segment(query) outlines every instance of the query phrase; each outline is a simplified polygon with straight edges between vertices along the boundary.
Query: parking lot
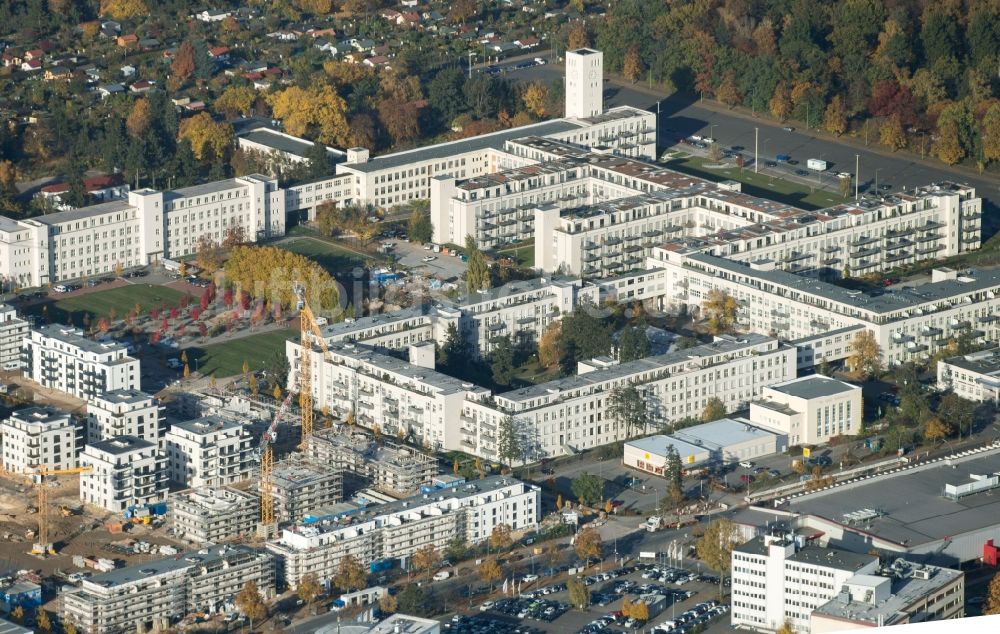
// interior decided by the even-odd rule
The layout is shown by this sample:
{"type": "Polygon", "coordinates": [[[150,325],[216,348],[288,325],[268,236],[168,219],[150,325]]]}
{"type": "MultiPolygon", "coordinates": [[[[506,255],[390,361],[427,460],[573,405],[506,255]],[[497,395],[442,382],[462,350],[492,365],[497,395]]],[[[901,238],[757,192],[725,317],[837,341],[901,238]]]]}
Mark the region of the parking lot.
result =
{"type": "Polygon", "coordinates": [[[583,610],[572,608],[565,583],[533,585],[514,596],[484,602],[472,616],[458,617],[445,627],[452,631],[488,634],[513,631],[576,632],[582,634],[611,634],[655,629],[662,634],[684,634],[695,627],[722,620],[729,607],[718,605],[718,579],[708,575],[663,565],[641,564],[595,573],[582,578],[590,593],[591,606],[583,610]],[[649,621],[637,620],[621,613],[622,604],[626,598],[634,604],[642,597],[649,601],[651,611],[649,621]],[[494,629],[490,622],[503,624],[503,629],[494,629]]]}
{"type": "Polygon", "coordinates": [[[384,241],[393,243],[392,252],[396,255],[398,264],[417,273],[425,273],[446,280],[453,278],[459,278],[466,269],[466,263],[457,255],[444,254],[443,251],[435,252],[427,245],[422,245],[397,239],[387,239],[384,241]],[[424,261],[426,258],[433,258],[429,261],[424,261]]]}

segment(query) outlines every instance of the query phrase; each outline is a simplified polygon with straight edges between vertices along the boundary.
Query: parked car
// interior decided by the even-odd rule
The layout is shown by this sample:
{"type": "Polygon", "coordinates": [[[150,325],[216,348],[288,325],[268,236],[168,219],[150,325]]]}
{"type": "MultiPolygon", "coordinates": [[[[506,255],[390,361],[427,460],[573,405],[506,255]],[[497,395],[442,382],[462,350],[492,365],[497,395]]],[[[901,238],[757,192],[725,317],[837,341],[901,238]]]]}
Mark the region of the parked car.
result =
{"type": "Polygon", "coordinates": [[[434,256],[426,256],[422,258],[422,262],[426,262],[424,263],[430,262],[435,260],[437,258],[434,256]]]}

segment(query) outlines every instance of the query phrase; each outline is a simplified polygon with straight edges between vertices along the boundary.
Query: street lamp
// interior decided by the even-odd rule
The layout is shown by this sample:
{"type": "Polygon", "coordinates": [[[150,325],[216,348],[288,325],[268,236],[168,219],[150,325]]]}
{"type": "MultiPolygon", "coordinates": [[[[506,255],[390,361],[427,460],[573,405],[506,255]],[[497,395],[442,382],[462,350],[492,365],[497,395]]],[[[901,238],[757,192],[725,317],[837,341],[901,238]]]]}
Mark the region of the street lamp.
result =
{"type": "Polygon", "coordinates": [[[878,192],[878,175],[879,171],[883,168],[876,168],[874,171],[874,187],[875,193],[877,196],[878,192]]]}
{"type": "Polygon", "coordinates": [[[714,128],[718,124],[711,124],[710,127],[710,138],[715,142],[714,132],[714,128]]]}

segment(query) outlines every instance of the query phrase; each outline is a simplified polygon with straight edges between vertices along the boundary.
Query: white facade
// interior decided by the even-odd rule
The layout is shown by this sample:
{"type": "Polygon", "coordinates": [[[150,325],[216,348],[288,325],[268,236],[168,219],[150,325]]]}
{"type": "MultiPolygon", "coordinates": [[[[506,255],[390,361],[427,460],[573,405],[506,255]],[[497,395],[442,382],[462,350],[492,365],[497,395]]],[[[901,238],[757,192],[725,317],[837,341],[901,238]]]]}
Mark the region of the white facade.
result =
{"type": "Polygon", "coordinates": [[[779,531],[767,533],[735,548],[732,553],[731,622],[733,626],[766,632],[775,632],[788,620],[795,632],[809,633],[810,612],[837,596],[845,582],[857,574],[872,574],[878,569],[878,557],[805,545],[800,538],[779,531]]]}
{"type": "Polygon", "coordinates": [[[603,53],[592,49],[582,48],[574,50],[567,51],[565,55],[566,76],[565,81],[565,117],[591,117],[603,113],[603,53]]]}
{"type": "Polygon", "coordinates": [[[0,275],[20,286],[38,286],[57,281],[111,273],[118,267],[126,269],[194,253],[200,236],[205,236],[220,244],[232,228],[239,227],[246,240],[253,241],[285,234],[284,192],[278,188],[276,180],[260,175],[250,175],[166,192],[145,189],[129,192],[127,200],[114,201],[23,220],[0,218],[0,275]]]}
{"type": "Polygon", "coordinates": [[[168,473],[170,481],[182,487],[220,486],[240,482],[247,478],[253,465],[252,458],[251,436],[243,425],[214,416],[206,416],[199,419],[172,424],[165,437],[168,473]]]}
{"type": "Polygon", "coordinates": [[[0,423],[0,436],[2,436],[2,467],[4,471],[16,474],[26,473],[33,467],[45,467],[52,470],[76,468],[79,450],[78,437],[79,429],[69,415],[53,407],[31,407],[13,412],[9,418],[0,423]]]}
{"type": "Polygon", "coordinates": [[[757,459],[774,454],[787,448],[785,436],[774,431],[753,426],[748,420],[723,418],[715,421],[684,428],[669,435],[657,435],[626,442],[623,451],[623,464],[628,467],[662,476],[665,468],[668,446],[673,446],[677,451],[683,469],[697,468],[712,464],[724,464],[757,459]]]}
{"type": "Polygon", "coordinates": [[[266,601],[275,596],[274,559],[268,554],[246,546],[232,546],[219,546],[164,559],[144,562],[84,579],[77,591],[63,593],[63,615],[66,620],[73,623],[78,631],[88,634],[167,630],[180,618],[198,612],[212,614],[235,609],[233,603],[236,596],[248,582],[254,582],[266,601]]]}
{"type": "Polygon", "coordinates": [[[961,397],[974,402],[1000,402],[1000,348],[994,347],[989,349],[952,357],[938,361],[937,368],[937,387],[942,390],[950,390],[961,397]]]}
{"type": "Polygon", "coordinates": [[[832,437],[857,434],[860,430],[863,412],[862,389],[858,386],[820,375],[812,375],[766,387],[762,390],[761,398],[750,403],[750,420],[755,424],[779,431],[788,436],[790,445],[810,445],[827,443],[832,437]]]}
{"type": "Polygon", "coordinates": [[[93,397],[87,405],[87,444],[120,436],[134,436],[151,442],[162,448],[163,437],[165,430],[164,409],[156,398],[144,392],[132,389],[106,392],[93,397]]]}
{"type": "Polygon", "coordinates": [[[167,475],[165,458],[154,443],[130,436],[121,436],[87,445],[79,457],[79,465],[92,467],[91,471],[82,477],[80,483],[80,500],[115,513],[123,512],[132,506],[141,506],[163,501],[167,495],[167,475]]]}
{"type": "Polygon", "coordinates": [[[0,304],[0,370],[16,370],[21,368],[21,349],[23,340],[28,336],[29,325],[27,321],[18,318],[14,308],[5,304],[0,304]]]}
{"type": "Polygon", "coordinates": [[[38,383],[44,387],[64,392],[91,403],[106,392],[118,390],[138,390],[140,382],[139,361],[127,355],[126,345],[118,343],[101,343],[85,337],[81,331],[68,326],[52,325],[30,329],[30,337],[23,341],[22,356],[25,377],[38,383]]]}
{"type": "Polygon", "coordinates": [[[340,522],[334,518],[284,529],[280,537],[267,543],[268,550],[280,559],[288,587],[294,588],[305,573],[313,573],[324,585],[335,573],[342,557],[351,554],[364,565],[386,558],[408,558],[427,544],[441,550],[454,538],[476,545],[488,539],[496,525],[505,524],[515,532],[537,528],[540,516],[540,488],[513,479],[494,476],[488,478],[374,507],[371,511],[352,515],[350,522],[340,522]]]}

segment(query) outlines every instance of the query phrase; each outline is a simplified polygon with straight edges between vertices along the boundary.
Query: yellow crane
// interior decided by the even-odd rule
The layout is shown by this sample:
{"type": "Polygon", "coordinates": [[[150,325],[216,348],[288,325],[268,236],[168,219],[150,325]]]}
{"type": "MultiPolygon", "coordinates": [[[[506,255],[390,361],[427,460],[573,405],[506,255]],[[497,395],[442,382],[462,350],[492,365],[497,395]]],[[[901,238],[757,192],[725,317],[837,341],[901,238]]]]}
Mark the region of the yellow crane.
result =
{"type": "MultiPolygon", "coordinates": [[[[306,357],[306,350],[312,351],[314,345],[318,345],[324,353],[324,359],[329,358],[329,349],[321,333],[314,314],[304,300],[300,312],[300,342],[302,351],[299,367],[299,402],[301,413],[301,448],[304,453],[308,453],[309,441],[312,435],[313,425],[313,405],[311,375],[311,359],[306,357]]],[[[277,437],[277,425],[285,417],[292,393],[290,390],[276,412],[270,426],[262,438],[259,490],[261,528],[268,533],[275,525],[275,519],[272,481],[274,461],[273,444],[277,437]]],[[[302,299],[301,287],[296,290],[296,294],[302,299]]]]}
{"type": "Polygon", "coordinates": [[[25,474],[33,477],[37,476],[38,480],[35,484],[37,492],[38,526],[37,540],[33,545],[31,553],[37,555],[56,554],[54,546],[49,540],[49,527],[48,488],[45,482],[46,476],[53,476],[73,474],[83,474],[93,471],[92,467],[83,467],[63,469],[51,469],[45,466],[36,466],[25,474]]]}

